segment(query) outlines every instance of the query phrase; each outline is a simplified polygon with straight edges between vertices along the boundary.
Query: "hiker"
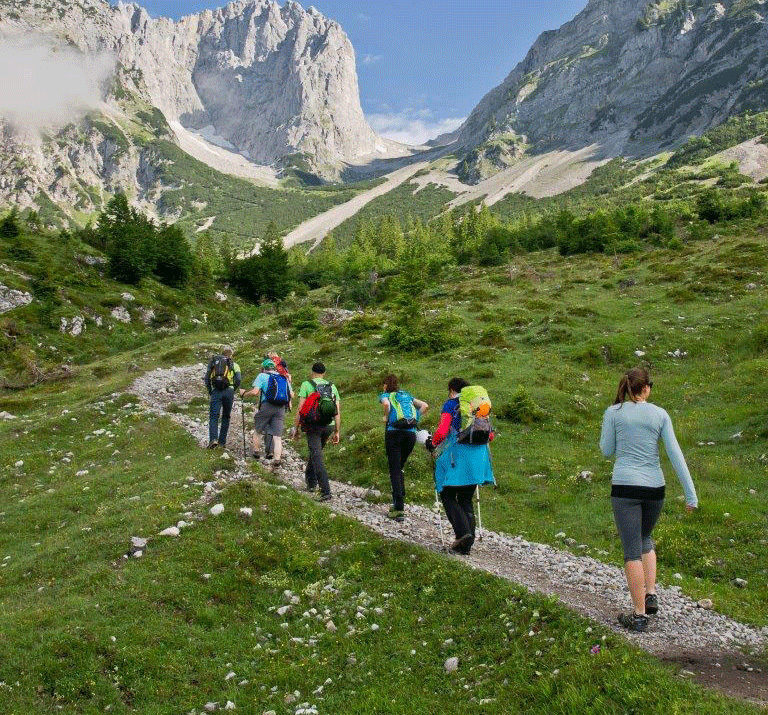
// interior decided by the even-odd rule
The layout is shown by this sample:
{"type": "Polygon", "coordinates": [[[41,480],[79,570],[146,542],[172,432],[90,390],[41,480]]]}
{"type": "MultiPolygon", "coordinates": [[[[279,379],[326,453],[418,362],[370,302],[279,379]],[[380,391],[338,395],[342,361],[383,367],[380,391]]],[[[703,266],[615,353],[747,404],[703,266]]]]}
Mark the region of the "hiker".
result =
{"type": "MultiPolygon", "coordinates": [[[[264,359],[274,361],[277,372],[287,378],[292,389],[292,377],[288,369],[286,361],[282,358],[274,350],[267,353],[264,359]]],[[[264,444],[265,458],[270,461],[274,456],[273,443],[273,436],[267,433],[263,433],[264,439],[264,444]]]]}
{"type": "Polygon", "coordinates": [[[254,418],[253,451],[253,459],[259,459],[261,450],[262,434],[270,435],[272,439],[274,466],[279,468],[282,457],[282,437],[286,411],[291,409],[293,395],[291,385],[285,376],[279,373],[274,362],[270,359],[265,359],[262,364],[262,371],[253,382],[252,389],[248,391],[241,390],[241,395],[244,399],[250,397],[259,398],[259,407],[254,418]]]}
{"type": "Polygon", "coordinates": [[[438,446],[442,447],[435,461],[435,478],[436,490],[442,502],[456,538],[449,548],[455,553],[469,555],[475,540],[475,515],[472,501],[478,485],[495,484],[490,455],[490,443],[494,437],[486,411],[482,418],[471,416],[470,405],[475,391],[479,394],[483,393],[489,410],[490,406],[486,391],[481,388],[472,388],[463,378],[452,378],[448,385],[449,398],[443,405],[440,422],[437,430],[426,442],[427,449],[434,454],[438,446]],[[475,424],[478,420],[484,423],[475,430],[475,424]],[[462,406],[467,413],[463,415],[462,406]]]}
{"type": "Polygon", "coordinates": [[[404,502],[405,496],[404,467],[416,443],[416,433],[419,420],[429,409],[428,403],[414,398],[408,391],[400,390],[398,378],[390,374],[384,379],[383,390],[379,397],[379,401],[383,407],[385,427],[385,447],[388,463],[392,492],[393,505],[387,516],[399,522],[404,521],[404,502]]]}
{"type": "Polygon", "coordinates": [[[648,616],[658,613],[658,599],[656,593],[656,555],[652,532],[662,510],[665,496],[665,481],[659,458],[659,439],[663,440],[668,457],[684,489],[687,511],[692,511],[698,507],[697,494],[685,460],[676,438],[670,417],[665,410],[648,402],[653,385],[646,368],[638,367],[627,372],[621,379],[614,404],[605,411],[599,448],[606,457],[615,457],[612,480],[611,498],[615,521],[623,547],[626,577],[634,608],[634,612],[620,614],[617,621],[629,630],[643,632],[648,626],[648,616]]]}
{"type": "Polygon", "coordinates": [[[308,491],[313,491],[319,486],[320,490],[319,501],[329,501],[331,497],[329,477],[323,460],[323,449],[331,436],[333,444],[339,444],[341,423],[340,408],[340,397],[337,388],[325,378],[326,368],[322,362],[317,362],[312,366],[310,379],[302,383],[299,392],[299,404],[293,434],[295,439],[299,438],[299,428],[306,433],[309,456],[306,467],[305,477],[308,491]]]}
{"type": "Polygon", "coordinates": [[[233,361],[233,351],[231,347],[223,347],[220,354],[213,357],[209,363],[204,377],[204,381],[210,398],[209,413],[209,440],[208,449],[214,449],[219,446],[225,447],[230,423],[231,413],[234,401],[235,390],[239,388],[241,381],[241,371],[239,365],[233,361]],[[221,424],[219,429],[219,417],[221,413],[221,424]]]}

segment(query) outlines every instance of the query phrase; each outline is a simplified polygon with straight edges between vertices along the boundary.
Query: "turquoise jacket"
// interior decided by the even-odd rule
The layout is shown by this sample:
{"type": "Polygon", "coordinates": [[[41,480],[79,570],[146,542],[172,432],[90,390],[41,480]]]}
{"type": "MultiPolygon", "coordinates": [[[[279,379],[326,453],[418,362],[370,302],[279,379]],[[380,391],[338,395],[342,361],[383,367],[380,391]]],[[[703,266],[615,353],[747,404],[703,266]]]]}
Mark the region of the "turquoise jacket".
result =
{"type": "Polygon", "coordinates": [[[444,446],[436,460],[435,467],[435,481],[437,493],[441,493],[446,486],[452,487],[474,485],[495,484],[489,445],[466,445],[457,443],[458,433],[452,429],[445,441],[444,446]]]}

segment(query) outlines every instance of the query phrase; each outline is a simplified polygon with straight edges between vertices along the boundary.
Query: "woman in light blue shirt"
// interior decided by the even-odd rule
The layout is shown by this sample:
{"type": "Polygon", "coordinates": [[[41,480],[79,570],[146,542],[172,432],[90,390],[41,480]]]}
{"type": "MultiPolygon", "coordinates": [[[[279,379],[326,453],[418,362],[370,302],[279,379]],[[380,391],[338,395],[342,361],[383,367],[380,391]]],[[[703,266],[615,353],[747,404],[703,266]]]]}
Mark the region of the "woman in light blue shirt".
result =
{"type": "Polygon", "coordinates": [[[643,632],[648,626],[648,616],[658,613],[658,600],[656,594],[656,555],[652,532],[661,512],[665,496],[665,482],[659,455],[659,441],[663,440],[666,451],[685,493],[687,509],[692,512],[698,505],[696,491],[687,465],[676,438],[669,415],[665,410],[648,402],[653,384],[646,368],[636,368],[626,373],[620,383],[615,403],[605,411],[599,448],[605,456],[615,458],[611,496],[615,520],[623,546],[626,576],[634,607],[633,614],[620,614],[619,623],[629,629],[643,632]]]}

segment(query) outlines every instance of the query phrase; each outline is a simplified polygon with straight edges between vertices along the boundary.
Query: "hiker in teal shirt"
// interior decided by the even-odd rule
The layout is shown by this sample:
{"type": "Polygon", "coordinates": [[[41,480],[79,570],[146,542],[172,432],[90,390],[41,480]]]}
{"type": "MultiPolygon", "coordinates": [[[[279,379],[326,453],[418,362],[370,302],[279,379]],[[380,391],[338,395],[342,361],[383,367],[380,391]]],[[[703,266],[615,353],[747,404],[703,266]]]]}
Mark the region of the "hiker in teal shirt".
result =
{"type": "Polygon", "coordinates": [[[385,436],[385,445],[392,488],[393,505],[388,514],[389,518],[400,522],[404,521],[404,502],[405,496],[404,467],[414,447],[416,440],[416,431],[419,420],[429,409],[428,403],[415,398],[409,393],[399,389],[398,377],[389,374],[385,379],[382,393],[379,397],[379,401],[383,407],[386,427],[385,436]]]}

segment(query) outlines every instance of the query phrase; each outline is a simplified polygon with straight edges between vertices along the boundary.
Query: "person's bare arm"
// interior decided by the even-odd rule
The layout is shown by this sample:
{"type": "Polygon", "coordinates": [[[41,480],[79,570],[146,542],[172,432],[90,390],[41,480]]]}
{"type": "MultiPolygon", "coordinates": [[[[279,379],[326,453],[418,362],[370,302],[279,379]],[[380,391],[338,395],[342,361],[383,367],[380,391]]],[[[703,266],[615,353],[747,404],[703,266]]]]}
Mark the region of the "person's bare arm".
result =
{"type": "Polygon", "coordinates": [[[381,404],[383,408],[384,418],[384,422],[387,423],[389,418],[389,414],[391,409],[391,405],[388,399],[381,399],[381,404]]]}
{"type": "Polygon", "coordinates": [[[414,398],[413,402],[422,417],[427,413],[429,409],[429,405],[425,402],[421,400],[415,399],[414,398]]]}

